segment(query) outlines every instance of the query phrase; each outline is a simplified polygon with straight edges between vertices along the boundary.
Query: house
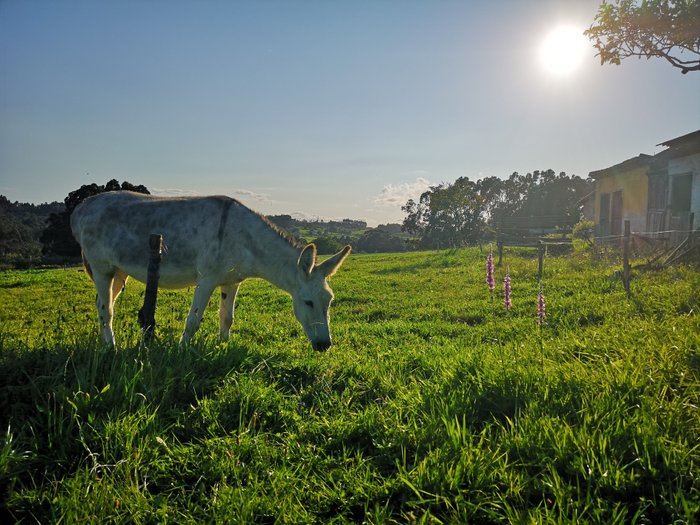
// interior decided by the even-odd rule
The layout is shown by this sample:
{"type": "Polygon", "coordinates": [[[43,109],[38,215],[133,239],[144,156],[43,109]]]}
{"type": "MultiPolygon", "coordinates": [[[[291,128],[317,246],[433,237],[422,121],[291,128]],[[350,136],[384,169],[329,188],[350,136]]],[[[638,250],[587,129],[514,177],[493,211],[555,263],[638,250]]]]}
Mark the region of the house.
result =
{"type": "Polygon", "coordinates": [[[649,172],[649,197],[647,231],[656,232],[671,230],[693,230],[700,227],[700,130],[658,144],[669,148],[655,156],[655,161],[649,172]],[[691,214],[695,216],[692,225],[690,222],[691,214]]]}
{"type": "Polygon", "coordinates": [[[630,220],[631,231],[645,231],[646,227],[648,203],[648,174],[654,156],[643,154],[608,168],[592,172],[588,175],[595,181],[594,219],[596,223],[596,235],[602,237],[622,235],[624,220],[630,220]]]}
{"type": "MultiPolygon", "coordinates": [[[[589,176],[595,180],[594,217],[598,237],[617,236],[622,234],[624,221],[629,219],[631,231],[656,235],[666,235],[662,232],[674,231],[683,232],[700,227],[700,130],[658,144],[668,148],[655,155],[641,154],[611,167],[591,172],[589,176]]],[[[677,237],[684,236],[681,232],[677,237]]]]}

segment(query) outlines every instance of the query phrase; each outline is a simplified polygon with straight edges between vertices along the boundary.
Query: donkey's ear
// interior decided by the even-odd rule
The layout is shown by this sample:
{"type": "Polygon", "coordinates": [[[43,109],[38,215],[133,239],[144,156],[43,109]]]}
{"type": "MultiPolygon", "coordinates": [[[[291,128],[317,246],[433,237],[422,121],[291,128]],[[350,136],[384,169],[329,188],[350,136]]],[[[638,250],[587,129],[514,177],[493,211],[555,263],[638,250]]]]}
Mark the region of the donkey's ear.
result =
{"type": "Polygon", "coordinates": [[[299,258],[298,263],[298,267],[305,275],[310,275],[314,267],[316,260],[317,250],[315,244],[311,243],[306,246],[302,251],[299,258]]]}
{"type": "Polygon", "coordinates": [[[345,260],[352,250],[350,245],[346,245],[342,250],[328,259],[321,263],[318,267],[318,271],[321,271],[326,278],[331,277],[345,260]]]}

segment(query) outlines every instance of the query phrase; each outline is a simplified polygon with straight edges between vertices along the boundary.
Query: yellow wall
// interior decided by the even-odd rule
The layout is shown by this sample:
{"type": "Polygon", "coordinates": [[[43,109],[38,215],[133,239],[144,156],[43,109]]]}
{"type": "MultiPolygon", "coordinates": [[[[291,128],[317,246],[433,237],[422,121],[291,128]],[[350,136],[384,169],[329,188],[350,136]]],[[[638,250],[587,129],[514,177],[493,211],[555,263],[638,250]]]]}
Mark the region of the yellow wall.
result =
{"type": "Polygon", "coordinates": [[[600,194],[610,192],[612,200],[612,193],[622,189],[622,200],[623,204],[622,219],[630,220],[632,232],[645,232],[648,198],[648,167],[645,166],[631,169],[627,171],[601,177],[596,180],[595,214],[594,219],[598,225],[600,217],[600,194]]]}

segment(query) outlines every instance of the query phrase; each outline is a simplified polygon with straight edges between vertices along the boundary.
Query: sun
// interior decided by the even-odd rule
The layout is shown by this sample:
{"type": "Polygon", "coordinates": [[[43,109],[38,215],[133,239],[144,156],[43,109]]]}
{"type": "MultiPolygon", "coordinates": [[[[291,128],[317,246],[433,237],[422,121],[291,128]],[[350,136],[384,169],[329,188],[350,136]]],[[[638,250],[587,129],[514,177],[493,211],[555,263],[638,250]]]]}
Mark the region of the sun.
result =
{"type": "Polygon", "coordinates": [[[560,25],[551,30],[545,37],[541,43],[539,49],[539,57],[542,67],[553,76],[564,77],[569,76],[579,68],[583,60],[586,50],[588,46],[588,42],[581,29],[567,25],[560,25]]]}

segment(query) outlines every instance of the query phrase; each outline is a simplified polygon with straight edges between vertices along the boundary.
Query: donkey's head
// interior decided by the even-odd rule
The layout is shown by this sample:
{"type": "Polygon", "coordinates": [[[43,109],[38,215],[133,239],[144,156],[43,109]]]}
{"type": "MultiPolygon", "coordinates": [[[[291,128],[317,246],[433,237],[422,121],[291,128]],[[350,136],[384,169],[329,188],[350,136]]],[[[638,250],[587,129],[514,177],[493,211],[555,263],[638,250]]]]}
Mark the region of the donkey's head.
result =
{"type": "Polygon", "coordinates": [[[316,248],[314,244],[309,244],[303,249],[297,264],[297,288],[293,296],[293,305],[295,316],[301,324],[314,349],[318,351],[325,351],[332,345],[329,327],[329,308],[333,298],[333,293],[327,283],[327,278],[333,275],[351,251],[351,247],[347,245],[339,252],[320,264],[316,265],[316,248]]]}

